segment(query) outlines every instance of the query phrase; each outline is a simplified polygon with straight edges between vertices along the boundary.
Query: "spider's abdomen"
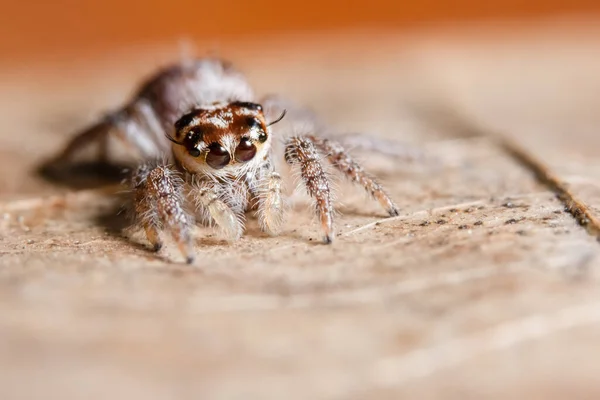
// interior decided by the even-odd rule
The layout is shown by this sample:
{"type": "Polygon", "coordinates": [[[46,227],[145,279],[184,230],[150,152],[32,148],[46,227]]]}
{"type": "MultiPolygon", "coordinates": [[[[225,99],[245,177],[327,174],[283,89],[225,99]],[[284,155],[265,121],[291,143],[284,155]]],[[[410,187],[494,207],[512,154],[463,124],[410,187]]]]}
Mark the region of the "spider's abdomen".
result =
{"type": "Polygon", "coordinates": [[[167,67],[151,78],[141,87],[134,101],[147,101],[165,131],[169,132],[176,120],[186,113],[195,108],[199,108],[215,103],[237,101],[253,101],[254,94],[244,76],[225,61],[214,59],[200,59],[167,67]]]}

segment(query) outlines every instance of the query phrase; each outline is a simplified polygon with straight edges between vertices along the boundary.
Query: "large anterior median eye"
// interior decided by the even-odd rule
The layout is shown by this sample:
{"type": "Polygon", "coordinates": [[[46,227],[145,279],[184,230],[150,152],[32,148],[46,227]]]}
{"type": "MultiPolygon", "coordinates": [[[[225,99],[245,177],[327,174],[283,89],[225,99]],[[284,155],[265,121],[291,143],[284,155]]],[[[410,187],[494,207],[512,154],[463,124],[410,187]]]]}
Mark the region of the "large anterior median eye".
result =
{"type": "Polygon", "coordinates": [[[235,151],[235,159],[239,162],[246,162],[250,160],[255,156],[256,152],[256,148],[254,144],[247,138],[242,138],[238,146],[235,151]]]}
{"type": "Polygon", "coordinates": [[[220,169],[225,167],[229,163],[231,158],[229,154],[225,148],[218,143],[214,143],[209,146],[209,151],[206,157],[206,163],[211,167],[215,169],[220,169]]]}

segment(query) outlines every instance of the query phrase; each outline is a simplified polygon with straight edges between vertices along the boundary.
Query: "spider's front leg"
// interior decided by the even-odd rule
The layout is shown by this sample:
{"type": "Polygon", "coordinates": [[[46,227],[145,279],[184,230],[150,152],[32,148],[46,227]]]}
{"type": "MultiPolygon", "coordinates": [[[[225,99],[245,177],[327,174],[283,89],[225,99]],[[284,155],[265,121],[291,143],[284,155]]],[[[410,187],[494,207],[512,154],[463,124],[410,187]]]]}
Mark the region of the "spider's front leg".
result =
{"type": "Polygon", "coordinates": [[[162,229],[167,230],[172,236],[185,258],[187,263],[192,263],[194,259],[190,230],[190,218],[184,210],[182,194],[183,181],[176,172],[166,165],[158,165],[150,163],[146,163],[137,168],[132,177],[132,184],[134,192],[134,207],[137,218],[141,223],[146,233],[147,238],[157,252],[162,246],[160,235],[162,229]]]}
{"type": "Polygon", "coordinates": [[[316,212],[324,232],[324,242],[330,244],[333,240],[333,210],[330,185],[327,176],[319,159],[319,153],[315,144],[313,137],[307,136],[297,136],[289,139],[285,151],[285,158],[289,165],[298,165],[300,170],[301,176],[304,183],[310,196],[315,199],[316,212]]]}
{"type": "Polygon", "coordinates": [[[352,181],[362,186],[370,196],[377,200],[390,216],[398,216],[398,209],[396,205],[376,179],[369,174],[355,161],[341,144],[334,141],[313,136],[311,136],[311,139],[319,149],[325,153],[332,165],[352,181]]]}

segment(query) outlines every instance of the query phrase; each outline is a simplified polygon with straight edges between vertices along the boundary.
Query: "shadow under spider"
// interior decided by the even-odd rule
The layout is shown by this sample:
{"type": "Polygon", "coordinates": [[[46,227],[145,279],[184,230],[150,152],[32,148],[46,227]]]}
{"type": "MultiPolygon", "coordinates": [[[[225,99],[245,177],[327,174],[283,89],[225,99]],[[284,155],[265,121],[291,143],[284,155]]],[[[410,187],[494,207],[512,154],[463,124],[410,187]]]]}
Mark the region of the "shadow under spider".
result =
{"type": "Polygon", "coordinates": [[[118,200],[113,207],[104,210],[95,216],[94,220],[96,224],[104,229],[112,238],[121,242],[132,249],[141,251],[144,254],[137,254],[137,255],[154,261],[158,260],[170,264],[185,264],[183,260],[181,263],[175,262],[167,256],[153,250],[150,245],[131,238],[126,232],[127,229],[133,227],[127,208],[122,204],[127,204],[127,193],[121,193],[116,195],[118,200]]]}
{"type": "Polygon", "coordinates": [[[115,199],[115,203],[110,207],[104,209],[94,217],[94,222],[99,226],[105,229],[103,230],[114,238],[140,250],[144,250],[151,253],[152,252],[151,248],[143,243],[133,240],[125,233],[126,229],[130,228],[132,225],[126,204],[128,204],[127,193],[119,193],[114,195],[115,199]]]}
{"type": "Polygon", "coordinates": [[[86,162],[63,164],[59,163],[54,160],[50,160],[42,163],[36,169],[36,174],[47,181],[57,185],[68,187],[72,189],[90,189],[120,182],[127,176],[127,168],[123,165],[117,165],[109,163],[95,162],[86,162]]]}

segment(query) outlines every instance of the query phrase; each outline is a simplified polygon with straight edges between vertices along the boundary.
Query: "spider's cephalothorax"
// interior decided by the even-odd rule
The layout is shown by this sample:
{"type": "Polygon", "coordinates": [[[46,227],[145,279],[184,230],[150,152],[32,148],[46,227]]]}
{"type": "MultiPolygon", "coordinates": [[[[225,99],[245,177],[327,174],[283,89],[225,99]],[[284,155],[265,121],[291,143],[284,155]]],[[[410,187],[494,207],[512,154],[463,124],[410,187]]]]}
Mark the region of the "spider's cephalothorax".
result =
{"type": "Polygon", "coordinates": [[[211,176],[217,178],[226,178],[230,176],[240,176],[260,166],[267,159],[270,146],[270,136],[267,132],[268,124],[265,119],[261,105],[254,103],[237,101],[232,103],[222,104],[215,104],[209,108],[196,109],[182,116],[175,124],[174,136],[169,138],[173,144],[172,148],[175,159],[182,168],[190,173],[211,176]]]}
{"type": "Polygon", "coordinates": [[[333,241],[333,209],[329,179],[322,164],[325,159],[348,178],[364,187],[371,196],[378,200],[390,215],[397,215],[397,208],[379,184],[357,164],[339,143],[321,136],[316,124],[308,134],[297,135],[293,125],[294,121],[310,126],[303,118],[303,111],[291,116],[287,127],[275,132],[273,125],[282,119],[286,112],[275,100],[267,98],[260,104],[255,101],[252,91],[243,77],[228,64],[219,60],[203,59],[166,68],[144,84],[129,104],[109,115],[74,138],[59,157],[60,162],[70,160],[83,146],[94,141],[98,142],[102,158],[106,158],[106,144],[110,134],[115,134],[137,157],[138,163],[130,179],[133,195],[134,213],[156,251],[162,247],[161,231],[168,231],[190,264],[195,259],[190,231],[194,221],[213,223],[231,240],[242,236],[245,211],[256,209],[261,229],[274,236],[280,232],[284,219],[284,206],[281,177],[275,169],[274,158],[283,159],[298,170],[308,193],[315,201],[315,209],[327,244],[333,241]],[[272,146],[275,139],[284,146],[272,146]]]}

